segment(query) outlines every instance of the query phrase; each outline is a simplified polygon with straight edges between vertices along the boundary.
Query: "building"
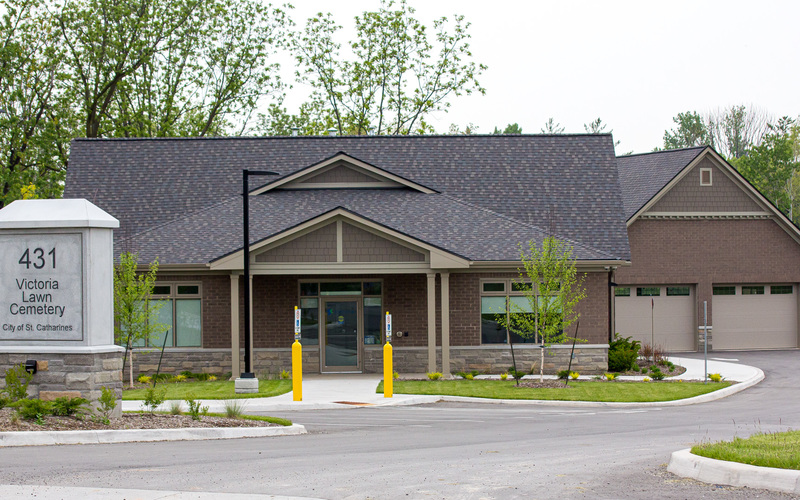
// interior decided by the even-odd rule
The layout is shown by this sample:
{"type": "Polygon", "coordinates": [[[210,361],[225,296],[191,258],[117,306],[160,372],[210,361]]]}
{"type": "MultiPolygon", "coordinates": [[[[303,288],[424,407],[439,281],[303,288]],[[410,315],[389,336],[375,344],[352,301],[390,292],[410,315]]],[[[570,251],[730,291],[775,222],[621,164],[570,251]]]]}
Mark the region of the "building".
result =
{"type": "Polygon", "coordinates": [[[798,284],[800,280],[800,235],[798,228],[710,147],[693,148],[619,157],[618,161],[623,202],[631,253],[631,266],[620,267],[615,274],[616,331],[648,344],[654,343],[669,351],[694,351],[703,348],[699,325],[712,325],[709,347],[715,350],[776,348],[796,348],[798,344],[798,284]]]}
{"type": "MultiPolygon", "coordinates": [[[[612,270],[630,263],[630,251],[611,135],[514,136],[416,136],[118,139],[73,141],[64,197],[88,199],[120,220],[121,226],[115,237],[115,251],[138,252],[141,263],[159,259],[160,268],[155,297],[170,302],[161,311],[161,321],[171,325],[164,360],[166,371],[240,372],[243,341],[242,169],[274,172],[280,175],[258,178],[249,185],[254,371],[275,373],[290,366],[294,305],[302,309],[305,372],[377,372],[382,368],[382,316],[391,311],[396,335],[393,339],[395,367],[402,372],[478,370],[500,372],[512,364],[505,333],[492,318],[516,293],[511,280],[518,278],[519,246],[551,234],[571,242],[579,271],[586,273],[587,298],[580,303],[580,337],[587,341],[576,346],[574,366],[586,374],[606,370],[608,340],[612,333],[612,270]]],[[[539,361],[539,347],[532,341],[515,347],[517,366],[532,367],[539,361]]],[[[566,368],[572,346],[558,346],[545,362],[548,370],[566,368]]],[[[139,355],[137,366],[144,372],[155,368],[156,353],[139,355]]]]}

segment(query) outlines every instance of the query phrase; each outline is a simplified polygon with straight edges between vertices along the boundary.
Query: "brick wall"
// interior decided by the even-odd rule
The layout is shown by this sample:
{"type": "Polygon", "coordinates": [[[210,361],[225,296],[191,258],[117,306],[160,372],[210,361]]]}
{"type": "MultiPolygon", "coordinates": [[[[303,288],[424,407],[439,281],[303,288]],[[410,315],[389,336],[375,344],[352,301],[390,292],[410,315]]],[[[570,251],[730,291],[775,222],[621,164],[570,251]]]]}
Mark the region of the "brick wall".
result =
{"type": "MultiPolygon", "coordinates": [[[[800,246],[772,220],[707,220],[638,220],[628,228],[632,257],[632,266],[618,268],[614,281],[620,285],[696,284],[698,304],[709,301],[709,323],[712,324],[712,284],[799,283],[800,279],[800,246]]],[[[702,307],[698,307],[698,325],[702,322],[702,307]]]]}

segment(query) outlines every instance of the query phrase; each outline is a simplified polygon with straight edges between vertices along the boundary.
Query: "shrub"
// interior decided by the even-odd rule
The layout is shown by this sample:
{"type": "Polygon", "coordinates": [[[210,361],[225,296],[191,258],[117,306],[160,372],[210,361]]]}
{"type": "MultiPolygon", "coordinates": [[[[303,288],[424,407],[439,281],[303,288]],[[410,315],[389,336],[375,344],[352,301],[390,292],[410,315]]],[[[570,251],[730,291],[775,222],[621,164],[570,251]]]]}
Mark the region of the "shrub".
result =
{"type": "Polygon", "coordinates": [[[500,379],[504,381],[507,380],[508,376],[508,373],[503,373],[500,375],[500,379]]]}
{"type": "Polygon", "coordinates": [[[660,369],[656,368],[651,370],[651,375],[652,379],[657,380],[663,380],[666,376],[660,369]]]}
{"type": "Polygon", "coordinates": [[[188,412],[192,419],[197,421],[201,421],[201,414],[205,416],[208,412],[208,406],[201,407],[201,402],[195,400],[193,395],[188,395],[186,401],[189,407],[188,412]]]}
{"type": "Polygon", "coordinates": [[[631,367],[631,370],[634,371],[640,371],[640,366],[636,363],[634,362],[631,367]]]}
{"type": "Polygon", "coordinates": [[[175,415],[181,415],[182,413],[182,403],[179,401],[171,401],[170,404],[170,414],[175,415]]]}
{"type": "Polygon", "coordinates": [[[151,387],[147,389],[142,403],[145,409],[151,413],[154,413],[159,406],[165,401],[166,395],[166,387],[160,387],[162,388],[151,387]]]}
{"type": "Polygon", "coordinates": [[[1,409],[9,405],[11,402],[9,398],[5,396],[0,395],[0,409],[1,409]]]}
{"type": "Polygon", "coordinates": [[[185,371],[180,372],[180,374],[185,376],[188,378],[196,378],[196,374],[188,370],[183,370],[185,371]]]}
{"type": "Polygon", "coordinates": [[[117,401],[116,393],[114,391],[104,386],[101,389],[101,395],[98,401],[98,406],[97,411],[99,412],[102,422],[108,425],[110,422],[109,418],[116,407],[117,401]]]}
{"type": "Polygon", "coordinates": [[[89,401],[80,397],[75,398],[59,397],[52,402],[52,414],[56,416],[70,416],[74,415],[80,417],[87,412],[89,401]]]}
{"type": "Polygon", "coordinates": [[[579,372],[573,371],[569,373],[570,378],[571,378],[574,380],[578,379],[580,375],[579,372]]]}
{"type": "Polygon", "coordinates": [[[645,382],[649,382],[651,379],[648,377],[644,377],[643,381],[645,382]]]}
{"type": "Polygon", "coordinates": [[[211,380],[212,374],[206,373],[196,373],[192,376],[198,381],[206,381],[211,380]]]}
{"type": "Polygon", "coordinates": [[[514,379],[518,381],[528,374],[522,371],[516,370],[514,370],[512,366],[511,368],[509,368],[508,372],[514,379]]]}
{"type": "Polygon", "coordinates": [[[437,380],[441,378],[443,376],[442,373],[438,372],[428,372],[427,375],[428,379],[433,380],[437,380]]]}
{"type": "Polygon", "coordinates": [[[561,370],[557,372],[557,378],[560,379],[566,379],[569,377],[570,373],[570,371],[568,370],[561,370]]]}
{"type": "Polygon", "coordinates": [[[139,383],[144,384],[148,384],[152,381],[152,377],[142,374],[137,377],[136,381],[139,383]]]}
{"type": "Polygon", "coordinates": [[[5,373],[4,377],[6,382],[6,386],[4,391],[10,401],[15,402],[28,398],[27,392],[28,386],[32,379],[33,375],[25,370],[25,366],[23,364],[19,364],[8,369],[5,373]]]}
{"type": "Polygon", "coordinates": [[[52,404],[49,402],[43,401],[39,399],[20,399],[12,404],[11,406],[15,407],[19,416],[26,420],[35,420],[39,425],[43,423],[43,417],[52,413],[52,404]]]}
{"type": "Polygon", "coordinates": [[[224,403],[225,413],[228,418],[241,418],[244,412],[245,404],[243,400],[225,400],[224,403]]]}
{"type": "Polygon", "coordinates": [[[397,380],[401,377],[400,376],[399,372],[395,371],[394,370],[392,376],[393,380],[397,380]]]}
{"type": "Polygon", "coordinates": [[[721,382],[723,378],[720,373],[710,373],[709,375],[708,373],[708,378],[713,382],[721,382]]]}
{"type": "Polygon", "coordinates": [[[187,380],[187,378],[185,375],[181,374],[174,376],[172,379],[173,382],[183,382],[187,380]]]}
{"type": "Polygon", "coordinates": [[[605,376],[606,380],[611,381],[612,381],[615,379],[615,375],[612,373],[606,373],[605,376]]]}
{"type": "Polygon", "coordinates": [[[289,371],[285,370],[281,370],[280,375],[280,379],[288,379],[290,378],[290,374],[289,371]]]}
{"type": "Polygon", "coordinates": [[[172,375],[167,373],[159,373],[152,376],[152,379],[157,382],[163,382],[168,381],[172,379],[172,375]]]}
{"type": "Polygon", "coordinates": [[[472,380],[474,379],[474,375],[472,373],[468,373],[465,375],[465,379],[468,380],[472,380]]]}
{"type": "Polygon", "coordinates": [[[648,361],[652,359],[653,355],[653,347],[649,344],[645,344],[641,346],[640,353],[641,357],[646,361],[648,361]]]}
{"type": "Polygon", "coordinates": [[[209,373],[207,380],[210,381],[216,381],[217,379],[218,378],[214,375],[210,375],[209,373]]]}
{"type": "Polygon", "coordinates": [[[609,371],[618,372],[630,371],[638,358],[641,345],[639,341],[631,340],[631,337],[620,337],[619,334],[615,334],[614,339],[609,345],[608,359],[609,371]]]}

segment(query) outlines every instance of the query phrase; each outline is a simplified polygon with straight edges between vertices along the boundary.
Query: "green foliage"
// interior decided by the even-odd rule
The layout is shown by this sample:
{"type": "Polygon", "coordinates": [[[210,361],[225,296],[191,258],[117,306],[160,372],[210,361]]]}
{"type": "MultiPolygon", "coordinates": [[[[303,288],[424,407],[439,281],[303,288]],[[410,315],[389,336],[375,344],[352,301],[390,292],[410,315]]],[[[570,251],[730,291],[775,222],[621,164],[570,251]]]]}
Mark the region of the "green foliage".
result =
{"type": "Polygon", "coordinates": [[[427,373],[428,380],[440,380],[443,375],[442,373],[438,372],[431,372],[427,373]]]}
{"type": "Polygon", "coordinates": [[[613,341],[609,343],[608,360],[609,370],[613,372],[622,372],[632,370],[638,358],[641,345],[639,341],[631,340],[631,337],[621,337],[616,333],[613,341]]]}
{"type": "Polygon", "coordinates": [[[27,392],[28,386],[33,376],[32,374],[26,371],[24,364],[20,364],[7,369],[4,375],[6,386],[3,392],[6,394],[11,402],[15,402],[24,399],[28,397],[27,392]]]}
{"type": "Polygon", "coordinates": [[[541,130],[541,133],[546,134],[560,134],[564,133],[565,129],[560,123],[555,122],[553,117],[550,117],[547,121],[544,126],[541,130]]]}
{"type": "Polygon", "coordinates": [[[19,416],[26,420],[34,420],[41,424],[44,416],[52,414],[52,403],[38,399],[20,399],[9,406],[15,407],[19,416]]]}
{"type": "Polygon", "coordinates": [[[520,248],[520,258],[523,264],[523,271],[515,284],[521,290],[528,302],[526,309],[511,301],[508,314],[498,314],[495,319],[503,327],[524,338],[532,338],[546,346],[556,343],[578,340],[564,333],[579,317],[575,307],[587,295],[583,286],[584,275],[579,276],[572,255],[572,248],[569,244],[554,237],[545,237],[540,249],[533,240],[529,241],[527,252],[520,248]]]}
{"type": "Polygon", "coordinates": [[[640,366],[636,363],[635,362],[631,365],[630,370],[635,371],[640,371],[640,366]]]}
{"type": "Polygon", "coordinates": [[[556,375],[558,379],[566,379],[569,377],[570,373],[570,371],[568,370],[560,370],[558,371],[557,371],[556,375]]]}
{"type": "Polygon", "coordinates": [[[507,380],[508,376],[508,375],[507,371],[506,373],[502,373],[500,376],[500,379],[503,381],[507,380]]]}
{"type": "Polygon", "coordinates": [[[508,124],[502,131],[498,128],[496,126],[492,134],[497,135],[503,134],[506,135],[515,135],[522,134],[522,128],[516,123],[508,124]]]}
{"type": "Polygon", "coordinates": [[[658,368],[653,366],[650,370],[650,376],[653,380],[657,380],[659,381],[664,379],[666,375],[658,368]]]}
{"type": "MultiPolygon", "coordinates": [[[[208,406],[201,406],[201,402],[194,399],[194,395],[189,395],[185,400],[189,408],[188,412],[192,419],[197,421],[201,421],[201,415],[208,415],[208,406]]],[[[226,412],[228,407],[226,403],[226,412]]]]}
{"type": "Polygon", "coordinates": [[[393,371],[393,377],[392,375],[393,380],[397,380],[401,377],[400,376],[399,372],[395,371],[393,371]]]}
{"type": "Polygon", "coordinates": [[[79,397],[75,398],[59,397],[52,402],[52,414],[56,416],[76,416],[80,417],[88,412],[89,405],[89,401],[84,398],[79,397]]]}
{"type": "Polygon", "coordinates": [[[578,379],[580,375],[579,372],[572,371],[568,373],[571,379],[576,380],[578,379]]]}
{"type": "Polygon", "coordinates": [[[116,408],[117,404],[117,396],[115,391],[104,386],[101,389],[101,395],[98,400],[98,405],[97,410],[103,422],[107,425],[109,424],[109,420],[111,415],[116,408]]]}
{"type": "Polygon", "coordinates": [[[383,0],[377,11],[363,13],[355,18],[355,33],[345,51],[349,58],[340,52],[342,46],[335,38],[341,28],[329,14],[319,14],[307,21],[304,28],[292,41],[293,51],[300,69],[297,76],[314,90],[310,102],[300,109],[305,118],[287,116],[279,106],[272,110],[266,124],[267,133],[284,132],[289,124],[317,133],[332,126],[339,134],[367,134],[388,135],[430,132],[433,128],[424,120],[431,113],[448,110],[451,97],[486,92],[476,80],[487,67],[471,61],[469,25],[462,16],[444,17],[433,21],[433,41],[426,26],[414,17],[415,10],[404,1],[383,0]]]}
{"type": "Polygon", "coordinates": [[[607,381],[612,381],[616,378],[615,374],[611,373],[606,373],[604,376],[607,381]]]}
{"type": "Polygon", "coordinates": [[[144,408],[152,414],[166,400],[166,388],[162,386],[160,387],[151,387],[146,389],[143,403],[144,408]]]}
{"type": "Polygon", "coordinates": [[[718,373],[710,373],[709,372],[708,377],[712,382],[718,383],[722,381],[723,377],[718,373]]]}
{"type": "Polygon", "coordinates": [[[169,410],[170,414],[175,415],[181,415],[182,413],[182,402],[180,401],[171,401],[170,404],[170,408],[169,410]]]}
{"type": "Polygon", "coordinates": [[[289,379],[290,377],[290,372],[286,370],[281,370],[280,374],[280,378],[283,379],[289,379]]]}
{"type": "Polygon", "coordinates": [[[727,442],[707,443],[693,446],[690,453],[713,459],[771,468],[800,470],[800,458],[797,452],[800,447],[800,431],[792,430],[786,432],[764,433],[756,433],[746,438],[735,437],[732,441],[727,442]]]}
{"type": "Polygon", "coordinates": [[[509,374],[517,381],[521,380],[525,375],[528,375],[524,371],[516,370],[512,367],[510,367],[508,371],[508,375],[509,374]]]}
{"type": "Polygon", "coordinates": [[[139,383],[144,384],[148,384],[152,381],[152,377],[142,374],[137,377],[136,381],[139,383]]]}
{"type": "Polygon", "coordinates": [[[672,120],[678,127],[669,131],[665,131],[663,137],[665,149],[673,149],[706,145],[713,145],[713,140],[709,128],[708,122],[695,111],[690,111],[677,114],[672,120]]]}

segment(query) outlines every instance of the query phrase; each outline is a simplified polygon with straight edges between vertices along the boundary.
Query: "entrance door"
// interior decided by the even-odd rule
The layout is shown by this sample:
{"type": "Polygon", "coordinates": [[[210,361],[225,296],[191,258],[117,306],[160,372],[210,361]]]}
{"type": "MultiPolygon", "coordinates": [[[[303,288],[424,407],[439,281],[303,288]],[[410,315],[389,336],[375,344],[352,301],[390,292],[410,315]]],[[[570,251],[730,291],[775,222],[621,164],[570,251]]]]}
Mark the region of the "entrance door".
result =
{"type": "Polygon", "coordinates": [[[354,299],[332,298],[323,301],[323,326],[321,344],[321,363],[323,372],[361,372],[361,346],[363,342],[360,323],[359,304],[360,300],[354,299]]]}

